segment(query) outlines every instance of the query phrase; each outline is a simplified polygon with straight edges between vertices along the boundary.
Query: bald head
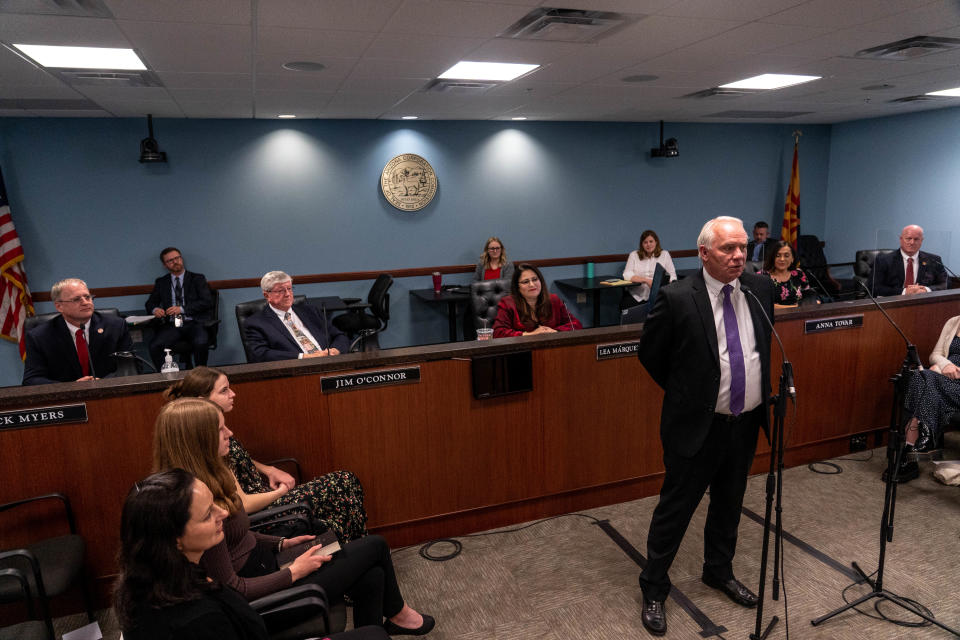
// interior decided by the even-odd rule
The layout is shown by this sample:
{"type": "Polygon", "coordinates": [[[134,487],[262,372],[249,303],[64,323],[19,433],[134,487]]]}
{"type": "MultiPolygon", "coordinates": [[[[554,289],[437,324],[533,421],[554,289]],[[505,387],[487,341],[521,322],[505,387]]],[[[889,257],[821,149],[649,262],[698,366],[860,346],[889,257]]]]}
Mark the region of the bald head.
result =
{"type": "Polygon", "coordinates": [[[901,250],[908,256],[913,256],[919,251],[923,241],[923,229],[917,225],[909,225],[904,227],[899,238],[901,250]]]}

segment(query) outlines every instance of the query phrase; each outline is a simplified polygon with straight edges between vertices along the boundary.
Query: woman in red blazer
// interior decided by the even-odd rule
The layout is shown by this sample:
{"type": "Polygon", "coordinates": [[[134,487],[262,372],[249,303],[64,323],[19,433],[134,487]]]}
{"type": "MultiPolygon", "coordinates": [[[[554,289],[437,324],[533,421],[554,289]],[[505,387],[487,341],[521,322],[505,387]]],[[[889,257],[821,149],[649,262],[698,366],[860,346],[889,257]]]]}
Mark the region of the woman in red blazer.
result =
{"type": "Polygon", "coordinates": [[[501,299],[498,308],[498,314],[494,324],[494,337],[508,337],[567,331],[583,328],[580,322],[572,316],[558,296],[549,293],[544,285],[544,280],[540,271],[533,265],[522,263],[515,270],[511,280],[511,294],[501,299]]]}

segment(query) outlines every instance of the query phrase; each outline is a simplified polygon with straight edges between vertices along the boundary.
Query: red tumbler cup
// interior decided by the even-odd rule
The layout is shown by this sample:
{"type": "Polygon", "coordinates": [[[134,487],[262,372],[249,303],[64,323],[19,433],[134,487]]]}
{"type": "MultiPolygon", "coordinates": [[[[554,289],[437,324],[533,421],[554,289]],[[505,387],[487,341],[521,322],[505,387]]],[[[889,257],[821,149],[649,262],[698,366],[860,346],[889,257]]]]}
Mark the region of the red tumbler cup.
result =
{"type": "Polygon", "coordinates": [[[438,295],[441,291],[441,282],[442,276],[440,272],[433,272],[432,276],[434,292],[438,295]]]}

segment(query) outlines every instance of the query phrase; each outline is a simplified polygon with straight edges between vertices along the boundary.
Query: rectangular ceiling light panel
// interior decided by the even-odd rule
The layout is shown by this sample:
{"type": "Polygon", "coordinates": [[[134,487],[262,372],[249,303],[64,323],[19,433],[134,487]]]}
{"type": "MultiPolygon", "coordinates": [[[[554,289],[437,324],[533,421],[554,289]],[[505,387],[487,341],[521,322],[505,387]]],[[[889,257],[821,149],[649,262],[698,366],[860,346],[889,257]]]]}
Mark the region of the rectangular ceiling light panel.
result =
{"type": "Polygon", "coordinates": [[[460,61],[437,77],[441,79],[471,80],[508,82],[539,68],[539,64],[500,63],[492,62],[460,61]]]}
{"type": "Polygon", "coordinates": [[[144,70],[148,69],[132,49],[88,47],[14,44],[14,47],[42,66],[50,68],[91,69],[116,70],[144,70]]]}
{"type": "Polygon", "coordinates": [[[720,85],[720,88],[735,89],[772,90],[800,84],[820,79],[820,76],[793,75],[783,74],[763,74],[753,77],[727,84],[720,85]]]}

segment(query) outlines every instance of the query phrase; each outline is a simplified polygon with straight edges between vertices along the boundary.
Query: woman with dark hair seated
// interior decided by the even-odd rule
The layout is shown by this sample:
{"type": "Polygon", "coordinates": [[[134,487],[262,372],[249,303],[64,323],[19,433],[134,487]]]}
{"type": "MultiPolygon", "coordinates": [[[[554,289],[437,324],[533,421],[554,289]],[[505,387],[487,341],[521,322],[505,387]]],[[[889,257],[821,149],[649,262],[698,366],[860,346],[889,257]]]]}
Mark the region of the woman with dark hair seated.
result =
{"type": "Polygon", "coordinates": [[[503,297],[499,302],[497,318],[494,323],[494,337],[507,337],[569,331],[582,328],[580,322],[572,316],[558,296],[549,293],[539,269],[532,265],[523,263],[518,265],[511,279],[511,294],[503,297]]]}
{"type": "MultiPolygon", "coordinates": [[[[324,530],[331,529],[342,543],[365,536],[367,516],[364,506],[364,491],[359,479],[351,472],[342,470],[330,472],[299,485],[295,485],[294,479],[281,469],[255,461],[235,437],[231,437],[227,463],[239,484],[244,510],[249,514],[271,506],[298,503],[310,504],[311,518],[324,530]]],[[[214,402],[225,414],[232,410],[236,393],[231,388],[227,376],[217,369],[201,366],[191,370],[180,380],[174,383],[163,395],[170,400],[183,397],[200,397],[214,402]]],[[[264,532],[288,533],[268,528],[264,532]]],[[[309,531],[298,531],[298,533],[314,533],[309,531]]]]}
{"type": "Polygon", "coordinates": [[[763,270],[758,274],[766,275],[772,279],[776,286],[775,292],[779,299],[775,298],[775,307],[779,308],[794,307],[799,305],[802,298],[807,297],[815,297],[816,293],[810,285],[804,272],[796,266],[796,261],[793,250],[790,244],[780,239],[775,245],[774,250],[768,251],[764,263],[763,270]]]}
{"type": "Polygon", "coordinates": [[[630,296],[625,296],[621,304],[622,308],[632,307],[647,301],[650,295],[656,268],[658,264],[664,267],[666,275],[664,285],[677,280],[676,270],[669,252],[661,247],[659,238],[654,230],[644,230],[641,235],[638,249],[629,253],[622,278],[640,285],[625,289],[630,296]]]}
{"type": "Polygon", "coordinates": [[[434,619],[420,614],[404,603],[396,578],[388,546],[381,536],[368,536],[346,544],[334,555],[317,555],[321,545],[311,545],[314,536],[286,538],[252,532],[237,489],[236,481],[223,459],[228,453],[230,432],[224,424],[222,411],[212,402],[197,398],[182,398],[163,405],[156,421],[153,447],[154,469],[186,468],[209,487],[215,504],[230,514],[223,522],[223,538],[201,554],[198,564],[215,580],[236,590],[249,602],[301,582],[311,582],[322,586],[332,602],[347,594],[354,603],[353,617],[355,626],[382,625],[390,635],[424,635],[434,627],[434,619]]]}

